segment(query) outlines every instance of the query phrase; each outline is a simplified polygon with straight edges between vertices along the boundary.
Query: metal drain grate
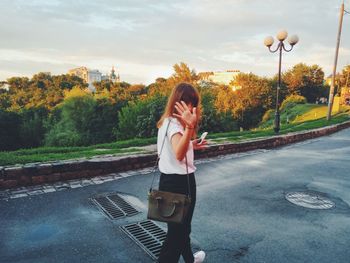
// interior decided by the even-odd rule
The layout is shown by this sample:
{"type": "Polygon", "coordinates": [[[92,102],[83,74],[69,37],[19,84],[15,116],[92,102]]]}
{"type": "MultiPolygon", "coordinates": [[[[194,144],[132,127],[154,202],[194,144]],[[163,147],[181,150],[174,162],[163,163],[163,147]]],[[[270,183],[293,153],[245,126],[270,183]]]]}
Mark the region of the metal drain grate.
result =
{"type": "Polygon", "coordinates": [[[308,208],[315,209],[329,209],[335,206],[335,203],[328,199],[329,198],[324,197],[322,193],[312,192],[291,192],[286,194],[286,199],[290,202],[296,205],[308,208]]]}
{"type": "Polygon", "coordinates": [[[92,198],[92,201],[108,216],[112,219],[116,219],[127,216],[131,216],[136,214],[140,212],[137,210],[126,201],[120,196],[119,195],[114,193],[114,194],[105,195],[92,198]]]}
{"type": "Polygon", "coordinates": [[[140,222],[127,225],[121,227],[122,230],[133,240],[148,254],[154,259],[158,259],[159,255],[163,241],[164,241],[166,236],[166,232],[153,222],[149,220],[145,220],[140,222]]]}

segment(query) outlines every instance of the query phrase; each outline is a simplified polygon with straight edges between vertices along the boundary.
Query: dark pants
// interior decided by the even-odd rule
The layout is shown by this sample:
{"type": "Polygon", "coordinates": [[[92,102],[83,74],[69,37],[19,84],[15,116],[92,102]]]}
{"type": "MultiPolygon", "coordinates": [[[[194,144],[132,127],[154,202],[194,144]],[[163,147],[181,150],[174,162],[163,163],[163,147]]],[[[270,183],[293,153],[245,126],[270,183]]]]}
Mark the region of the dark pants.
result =
{"type": "MultiPolygon", "coordinates": [[[[186,263],[193,263],[194,259],[190,243],[191,223],[192,218],[196,200],[196,185],[195,178],[192,172],[189,176],[190,185],[191,203],[187,216],[182,224],[171,223],[167,223],[168,227],[167,235],[162,247],[159,258],[158,257],[158,262],[163,263],[178,263],[181,254],[186,263]]],[[[159,190],[171,192],[184,194],[188,194],[188,186],[187,175],[167,174],[161,174],[159,185],[159,190]]]]}

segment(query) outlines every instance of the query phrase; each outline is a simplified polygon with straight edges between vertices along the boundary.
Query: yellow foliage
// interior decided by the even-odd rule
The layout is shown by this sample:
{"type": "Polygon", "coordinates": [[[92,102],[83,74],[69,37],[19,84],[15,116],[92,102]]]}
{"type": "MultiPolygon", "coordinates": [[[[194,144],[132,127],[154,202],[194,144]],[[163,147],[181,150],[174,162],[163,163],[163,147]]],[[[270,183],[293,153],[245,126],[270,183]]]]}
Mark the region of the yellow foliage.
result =
{"type": "Polygon", "coordinates": [[[77,86],[75,86],[70,90],[65,90],[64,93],[64,98],[65,100],[69,98],[76,97],[81,97],[89,95],[91,95],[91,92],[84,90],[77,86]]]}
{"type": "Polygon", "coordinates": [[[104,89],[100,92],[98,92],[94,94],[94,98],[97,99],[102,99],[104,98],[109,99],[110,97],[110,92],[106,89],[104,89]]]}

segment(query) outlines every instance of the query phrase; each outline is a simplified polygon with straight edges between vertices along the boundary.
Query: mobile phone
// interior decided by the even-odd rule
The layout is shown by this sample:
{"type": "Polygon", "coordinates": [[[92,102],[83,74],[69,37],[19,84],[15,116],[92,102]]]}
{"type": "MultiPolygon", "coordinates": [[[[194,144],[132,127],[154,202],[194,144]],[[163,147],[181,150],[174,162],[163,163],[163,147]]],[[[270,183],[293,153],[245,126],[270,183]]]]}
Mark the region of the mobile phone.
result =
{"type": "Polygon", "coordinates": [[[201,144],[204,140],[208,133],[209,132],[203,132],[200,138],[199,139],[198,145],[199,144],[201,144]]]}

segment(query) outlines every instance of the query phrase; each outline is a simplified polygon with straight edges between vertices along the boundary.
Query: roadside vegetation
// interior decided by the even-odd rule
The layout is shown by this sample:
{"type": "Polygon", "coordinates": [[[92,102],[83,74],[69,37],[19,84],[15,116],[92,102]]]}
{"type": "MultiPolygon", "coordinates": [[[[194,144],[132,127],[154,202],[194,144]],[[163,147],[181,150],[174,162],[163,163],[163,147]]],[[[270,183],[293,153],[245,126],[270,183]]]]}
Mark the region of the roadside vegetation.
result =
{"type": "MultiPolygon", "coordinates": [[[[101,144],[85,147],[43,147],[31,149],[26,149],[14,151],[0,152],[0,166],[41,162],[46,162],[71,159],[88,158],[104,155],[117,156],[135,153],[147,152],[149,151],[141,147],[157,143],[155,136],[150,138],[138,138],[111,143],[101,144]]],[[[291,132],[295,132],[314,129],[344,122],[350,120],[350,107],[344,108],[344,111],[334,115],[330,121],[325,120],[327,106],[315,105],[296,105],[288,111],[289,115],[291,111],[300,113],[288,124],[286,123],[281,125],[281,129],[279,134],[286,134],[291,132]],[[313,119],[309,116],[323,116],[320,118],[313,119]]],[[[207,139],[212,143],[235,142],[239,142],[271,136],[275,135],[272,125],[266,128],[266,124],[271,124],[273,120],[269,119],[262,123],[260,127],[252,130],[244,131],[237,131],[222,133],[213,133],[208,135],[207,139]]],[[[285,118],[286,111],[280,116],[285,118]]]]}
{"type": "MultiPolygon", "coordinates": [[[[252,73],[239,73],[229,85],[216,84],[207,80],[184,63],[174,64],[174,74],[168,78],[157,78],[151,85],[133,84],[122,82],[112,82],[105,80],[94,84],[96,91],[92,93],[87,90],[87,84],[80,78],[68,75],[53,76],[49,73],[38,73],[31,78],[23,77],[12,77],[0,83],[0,165],[8,165],[79,158],[110,154],[123,154],[144,151],[142,147],[156,142],[157,129],[156,124],[161,115],[170,92],[174,86],[181,82],[191,83],[199,90],[202,100],[202,116],[199,134],[204,131],[210,132],[208,138],[217,141],[227,140],[236,141],[272,135],[274,134],[272,129],[276,99],[277,75],[271,78],[261,77],[252,73]]],[[[329,87],[324,81],[324,71],[317,65],[308,65],[300,63],[283,73],[280,91],[281,133],[316,128],[330,124],[325,121],[327,106],[314,103],[328,97],[329,87]]],[[[350,85],[344,78],[350,71],[350,64],[337,77],[338,86],[350,85]]],[[[348,115],[345,111],[334,116],[331,123],[345,121],[348,115]]]]}

